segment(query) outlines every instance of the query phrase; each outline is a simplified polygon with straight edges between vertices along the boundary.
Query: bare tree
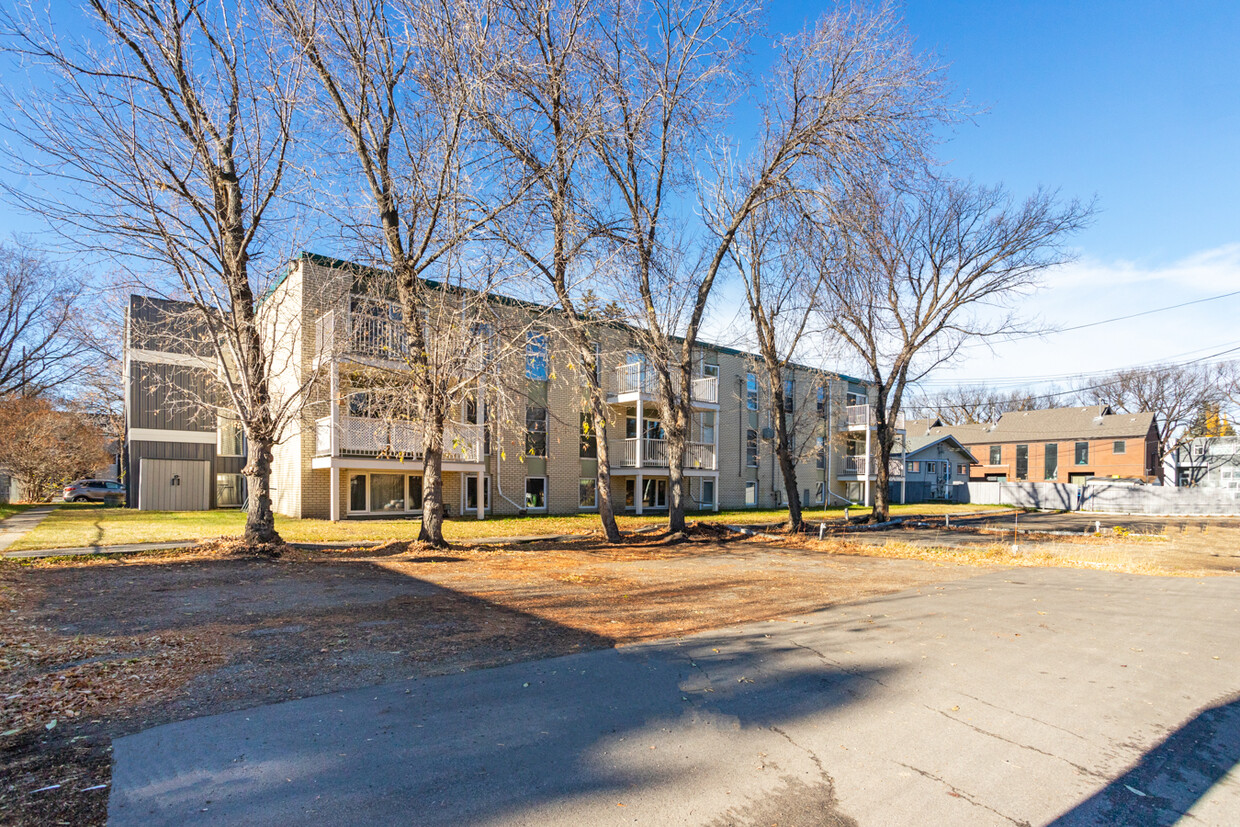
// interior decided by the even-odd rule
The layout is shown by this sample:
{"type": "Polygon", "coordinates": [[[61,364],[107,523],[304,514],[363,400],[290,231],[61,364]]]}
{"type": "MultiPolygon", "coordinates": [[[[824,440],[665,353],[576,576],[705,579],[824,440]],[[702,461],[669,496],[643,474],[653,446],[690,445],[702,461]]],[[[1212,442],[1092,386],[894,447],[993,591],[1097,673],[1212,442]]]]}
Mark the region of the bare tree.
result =
{"type": "Polygon", "coordinates": [[[1125,370],[1091,381],[1090,386],[1079,393],[1083,402],[1108,405],[1117,413],[1154,412],[1158,418],[1158,458],[1160,462],[1193,436],[1191,426],[1203,411],[1213,407],[1217,410],[1225,398],[1226,371],[1224,366],[1209,364],[1189,364],[1145,367],[1125,370]]]}
{"type": "Polygon", "coordinates": [[[466,252],[466,242],[478,243],[479,230],[512,204],[523,190],[520,182],[509,188],[471,132],[469,99],[456,74],[455,25],[461,20],[451,9],[422,3],[379,0],[266,0],[318,77],[320,103],[340,130],[372,206],[378,236],[376,262],[389,272],[405,341],[398,355],[399,370],[382,383],[389,416],[403,410],[420,424],[423,461],[423,515],[419,539],[437,546],[446,545],[442,531],[444,515],[442,473],[446,427],[467,396],[473,395],[484,419],[487,397],[476,393],[481,376],[501,377],[493,368],[504,359],[498,350],[518,337],[495,335],[496,318],[487,306],[499,271],[477,247],[466,252]]]}
{"type": "Polygon", "coordinates": [[[274,324],[272,304],[259,301],[289,252],[276,237],[290,175],[297,99],[302,73],[296,57],[277,50],[253,6],[216,0],[88,0],[96,32],[74,40],[52,30],[44,14],[27,7],[4,12],[2,25],[8,48],[39,65],[49,81],[35,95],[9,89],[28,172],[48,176],[63,189],[21,193],[26,205],[55,222],[71,243],[121,262],[147,292],[178,297],[190,303],[195,324],[207,330],[206,343],[230,406],[248,437],[246,541],[257,546],[277,542],[270,488],[272,449],[297,414],[308,383],[278,396],[270,383],[275,355],[264,332],[274,324]]]}
{"type": "Polygon", "coordinates": [[[790,530],[799,531],[804,527],[795,468],[805,446],[797,444],[796,434],[813,436],[814,428],[796,427],[807,423],[790,420],[790,414],[803,416],[812,407],[798,404],[795,384],[790,397],[788,382],[793,361],[805,340],[816,332],[810,325],[820,319],[816,311],[822,288],[822,273],[810,265],[797,238],[803,230],[799,212],[787,209],[788,205],[774,204],[755,213],[739,232],[730,254],[743,285],[760,359],[756,360],[755,369],[765,377],[775,438],[775,448],[788,502],[790,530]]]}
{"type": "Polygon", "coordinates": [[[520,207],[490,228],[550,291],[562,314],[557,320],[589,415],[584,424],[594,438],[596,466],[595,485],[600,523],[609,542],[620,542],[611,495],[611,461],[608,440],[610,412],[600,361],[603,357],[602,336],[608,326],[594,288],[603,286],[594,277],[602,265],[593,246],[608,222],[598,214],[603,201],[590,145],[600,117],[591,60],[598,50],[597,40],[607,25],[596,2],[581,0],[551,3],[512,0],[496,5],[485,24],[479,11],[458,29],[474,35],[466,40],[469,60],[462,68],[461,81],[471,89],[475,117],[503,155],[505,164],[532,184],[520,207]]]}
{"type": "Polygon", "coordinates": [[[1028,331],[1018,309],[1006,309],[1018,298],[1038,286],[1043,271],[1068,260],[1067,238],[1089,220],[1091,207],[1074,200],[1061,205],[1053,193],[1040,191],[1017,204],[1002,189],[931,177],[913,190],[866,184],[854,190],[850,206],[855,219],[843,225],[822,228],[823,245],[814,256],[825,275],[825,315],[831,330],[866,367],[878,453],[873,519],[883,522],[889,516],[889,462],[907,387],[952,360],[966,342],[1028,331]]]}
{"type": "Polygon", "coordinates": [[[73,325],[83,287],[81,279],[53,264],[27,244],[16,240],[11,243],[0,243],[0,397],[16,394],[35,396],[56,388],[74,377],[79,369],[79,360],[86,348],[73,325]]]}
{"type": "Polygon", "coordinates": [[[948,425],[953,425],[996,422],[1003,413],[1015,411],[1025,411],[1073,404],[1070,396],[1051,386],[1040,393],[1017,390],[1005,392],[983,385],[961,385],[929,395],[920,395],[907,404],[908,413],[914,417],[938,419],[948,425]]]}
{"type": "Polygon", "coordinates": [[[665,0],[638,6],[619,5],[612,37],[598,71],[603,88],[605,121],[596,147],[620,196],[624,226],[618,237],[628,256],[627,292],[635,298],[636,314],[659,390],[669,457],[669,523],[673,533],[684,529],[683,465],[690,422],[693,356],[709,297],[736,237],[753,214],[774,200],[821,188],[823,174],[844,178],[885,162],[920,156],[929,126],[943,117],[942,86],[935,69],[918,56],[900,32],[894,11],[886,5],[874,12],[853,8],[821,17],[807,32],[778,41],[773,69],[752,91],[762,120],[753,152],[737,162],[728,146],[717,150],[710,183],[699,192],[708,230],[707,241],[693,250],[670,206],[693,178],[699,149],[712,144],[721,104],[733,98],[737,66],[755,10],[748,5],[665,0]]]}

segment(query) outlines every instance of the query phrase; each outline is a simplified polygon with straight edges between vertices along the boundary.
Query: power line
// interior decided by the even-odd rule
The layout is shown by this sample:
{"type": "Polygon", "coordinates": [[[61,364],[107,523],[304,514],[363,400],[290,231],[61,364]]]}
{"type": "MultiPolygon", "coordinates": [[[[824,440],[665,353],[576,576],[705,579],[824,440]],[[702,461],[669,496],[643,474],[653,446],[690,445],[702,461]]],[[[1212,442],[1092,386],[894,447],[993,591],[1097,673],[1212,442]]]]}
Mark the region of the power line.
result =
{"type": "MultiPolygon", "coordinates": [[[[1153,309],[1069,327],[1052,330],[1049,334],[1063,333],[1080,330],[1110,323],[1127,320],[1153,314],[1240,295],[1240,290],[1232,292],[1153,309]]],[[[1024,339],[1038,337],[1045,334],[1030,334],[1025,336],[1014,337],[1005,341],[1018,341],[1024,339]]]]}

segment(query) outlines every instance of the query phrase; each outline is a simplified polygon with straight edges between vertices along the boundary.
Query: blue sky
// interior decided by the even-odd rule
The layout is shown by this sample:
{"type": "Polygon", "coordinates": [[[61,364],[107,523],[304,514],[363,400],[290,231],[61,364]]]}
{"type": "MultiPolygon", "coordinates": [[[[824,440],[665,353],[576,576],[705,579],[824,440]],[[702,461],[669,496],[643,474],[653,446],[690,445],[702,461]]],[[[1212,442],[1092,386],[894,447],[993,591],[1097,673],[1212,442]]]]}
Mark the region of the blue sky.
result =
{"type": "MultiPolygon", "coordinates": [[[[955,86],[982,114],[946,133],[940,152],[954,174],[987,183],[1003,183],[1018,197],[1041,185],[1060,189],[1065,196],[1097,197],[1099,210],[1093,225],[1075,238],[1080,260],[1048,276],[1046,289],[1022,305],[1029,315],[1052,325],[1067,327],[1240,289],[1240,15],[1240,2],[1216,0],[1174,2],[1104,1],[909,0],[903,7],[906,26],[921,48],[938,54],[955,86]]],[[[1016,384],[1212,353],[1240,343],[1240,296],[1138,319],[989,349],[973,347],[958,365],[932,376],[933,385],[979,380],[1016,384]]],[[[794,32],[831,5],[773,0],[769,6],[771,31],[794,32]]],[[[39,226],[0,204],[0,230],[34,231],[39,226]]],[[[719,305],[737,306],[725,287],[719,305]]],[[[715,330],[727,330],[731,319],[715,318],[715,330]]]]}
{"type": "MultiPolygon", "coordinates": [[[[1094,224],[1075,238],[1079,262],[1047,277],[1048,288],[1027,302],[1027,311],[1052,325],[1066,327],[1240,289],[1240,5],[1232,2],[1003,2],[996,0],[909,0],[903,8],[907,27],[921,49],[933,51],[947,66],[951,82],[985,113],[947,133],[940,152],[953,174],[987,183],[1003,183],[1018,196],[1041,186],[1060,189],[1065,196],[1098,197],[1098,211],[1094,224]]],[[[1207,354],[1239,342],[1240,296],[1182,310],[996,348],[974,348],[957,367],[932,376],[934,385],[976,380],[1016,385],[1039,378],[1165,361],[1192,352],[1207,354]]],[[[783,2],[772,7],[774,29],[792,30],[825,7],[783,2]]]]}

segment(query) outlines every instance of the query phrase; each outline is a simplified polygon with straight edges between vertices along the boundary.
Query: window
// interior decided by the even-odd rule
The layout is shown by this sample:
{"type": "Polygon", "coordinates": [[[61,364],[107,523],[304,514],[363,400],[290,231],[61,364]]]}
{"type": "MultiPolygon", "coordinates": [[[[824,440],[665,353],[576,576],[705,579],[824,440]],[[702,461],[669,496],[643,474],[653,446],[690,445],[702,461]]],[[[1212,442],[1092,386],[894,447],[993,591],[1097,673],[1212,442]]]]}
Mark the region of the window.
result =
{"type": "Polygon", "coordinates": [[[526,423],[526,444],[525,455],[533,457],[547,457],[547,409],[542,407],[527,406],[526,423]]]}
{"type": "Polygon", "coordinates": [[[715,503],[715,481],[712,479],[701,479],[701,490],[700,505],[704,507],[713,507],[715,503]]]}
{"type": "Polygon", "coordinates": [[[635,439],[637,436],[637,421],[635,408],[626,408],[625,435],[625,439],[635,439]]]}
{"type": "Polygon", "coordinates": [[[231,416],[222,415],[218,418],[217,433],[217,456],[243,456],[243,431],[239,420],[231,416]]]}
{"type": "Polygon", "coordinates": [[[908,473],[911,474],[920,473],[920,469],[921,461],[908,461],[908,473]]]}
{"type": "Polygon", "coordinates": [[[1074,465],[1087,465],[1089,462],[1089,443],[1086,441],[1080,441],[1075,443],[1074,450],[1074,465]]]}
{"type": "Polygon", "coordinates": [[[826,463],[825,438],[819,435],[816,439],[815,455],[816,457],[816,468],[822,470],[826,468],[826,463]]]}
{"type": "Polygon", "coordinates": [[[1028,445],[1018,444],[1016,448],[1015,475],[1017,480],[1028,480],[1028,445]]]}
{"type": "Polygon", "coordinates": [[[546,501],[546,489],[547,481],[545,477],[527,477],[525,485],[525,504],[527,509],[536,510],[545,510],[547,506],[546,501]]]}
{"type": "Polygon", "coordinates": [[[758,384],[756,375],[752,373],[746,373],[746,408],[750,411],[758,411],[758,384]]]}
{"type": "Polygon", "coordinates": [[[216,475],[216,493],[217,507],[221,508],[238,507],[242,504],[241,499],[241,474],[222,473],[216,475]]]}
{"type": "Polygon", "coordinates": [[[960,462],[957,466],[957,470],[958,476],[965,477],[968,473],[968,465],[960,462]]]}
{"type": "Polygon", "coordinates": [[[702,376],[718,378],[720,371],[719,364],[702,363],[702,376]]]}
{"type": "Polygon", "coordinates": [[[350,477],[350,487],[349,510],[354,511],[362,512],[366,511],[368,506],[367,493],[367,479],[365,475],[359,475],[350,477]]]}
{"type": "Polygon", "coordinates": [[[409,493],[407,504],[408,510],[413,511],[421,511],[423,506],[423,481],[421,476],[414,476],[412,475],[408,477],[409,493]]]}
{"type": "Polygon", "coordinates": [[[593,459],[597,458],[597,435],[593,426],[593,421],[590,413],[582,412],[580,416],[580,449],[579,453],[581,458],[593,459]]]}
{"type": "Polygon", "coordinates": [[[786,413],[793,413],[795,406],[795,379],[787,379],[784,383],[784,395],[783,406],[786,413]]]}
{"type": "Polygon", "coordinates": [[[548,377],[547,343],[546,334],[538,332],[529,331],[526,335],[526,375],[528,379],[538,381],[546,381],[548,377]]]}
{"type": "Polygon", "coordinates": [[[580,478],[579,483],[579,508],[590,509],[597,508],[597,480],[593,477],[588,478],[580,478]]]}
{"type": "Polygon", "coordinates": [[[405,492],[406,476],[401,474],[370,474],[371,496],[371,511],[405,511],[405,492]]]}
{"type": "Polygon", "coordinates": [[[757,505],[757,489],[758,483],[755,481],[747,481],[745,485],[745,498],[744,502],[746,506],[753,507],[757,505]]]}
{"type": "Polygon", "coordinates": [[[1113,454],[1120,455],[1126,454],[1126,440],[1116,440],[1113,444],[1113,454]]]}
{"type": "Polygon", "coordinates": [[[989,465],[995,466],[1002,464],[1002,456],[1001,446],[997,445],[993,445],[989,447],[989,465]]]}
{"type": "MultiPolygon", "coordinates": [[[[666,508],[667,498],[667,480],[663,478],[652,478],[643,480],[642,493],[642,508],[655,509],[666,508]]],[[[626,478],[626,507],[631,508],[635,507],[636,486],[634,478],[626,478]]]]}
{"type": "Polygon", "coordinates": [[[375,412],[370,393],[365,391],[356,391],[348,395],[347,400],[347,411],[349,416],[360,418],[372,418],[375,412]]]}
{"type": "Polygon", "coordinates": [[[815,503],[822,504],[825,502],[825,482],[817,482],[815,486],[815,503]]]}
{"type": "Polygon", "coordinates": [[[1053,481],[1057,479],[1058,471],[1058,448],[1057,443],[1047,443],[1044,447],[1044,479],[1053,481]]]}
{"type": "Polygon", "coordinates": [[[715,441],[715,426],[716,416],[714,411],[705,411],[700,414],[700,438],[702,443],[713,445],[715,441]]]}
{"type": "Polygon", "coordinates": [[[826,390],[825,386],[818,386],[816,393],[816,409],[819,416],[825,415],[826,409],[826,390]]]}
{"type": "Polygon", "coordinates": [[[746,444],[745,448],[746,454],[746,466],[756,468],[758,465],[758,439],[756,429],[751,429],[746,430],[746,444]]]}
{"type": "MultiPolygon", "coordinates": [[[[477,513],[477,474],[464,475],[464,503],[463,511],[477,513]]],[[[489,475],[484,477],[483,484],[483,503],[484,513],[491,510],[491,490],[490,479],[489,475]]]]}

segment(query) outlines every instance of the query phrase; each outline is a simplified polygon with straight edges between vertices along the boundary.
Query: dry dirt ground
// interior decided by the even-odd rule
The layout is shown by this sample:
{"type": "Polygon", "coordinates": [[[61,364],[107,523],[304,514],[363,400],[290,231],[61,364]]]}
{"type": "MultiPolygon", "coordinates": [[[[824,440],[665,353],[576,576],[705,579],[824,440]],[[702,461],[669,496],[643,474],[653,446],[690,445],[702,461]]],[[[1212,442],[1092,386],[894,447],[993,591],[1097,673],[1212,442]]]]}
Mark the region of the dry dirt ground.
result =
{"type": "Polygon", "coordinates": [[[808,612],[836,603],[973,576],[980,566],[1032,564],[995,546],[940,552],[902,541],[916,530],[887,534],[895,541],[876,548],[868,538],[740,540],[717,529],[705,529],[693,542],[668,546],[652,535],[615,548],[591,540],[435,551],[402,545],[348,552],[290,552],[277,559],[239,557],[220,549],[107,559],[63,560],[0,567],[0,824],[101,824],[105,822],[112,738],[165,722],[407,678],[474,669],[808,612]]]}

